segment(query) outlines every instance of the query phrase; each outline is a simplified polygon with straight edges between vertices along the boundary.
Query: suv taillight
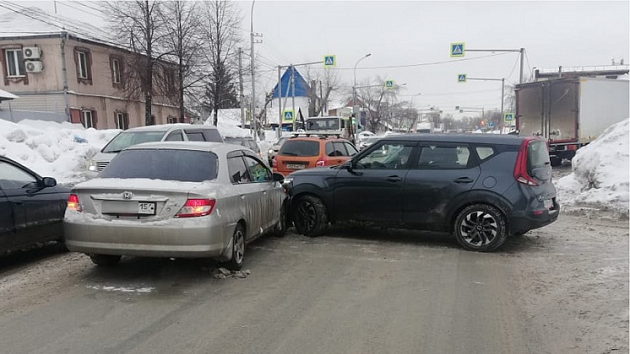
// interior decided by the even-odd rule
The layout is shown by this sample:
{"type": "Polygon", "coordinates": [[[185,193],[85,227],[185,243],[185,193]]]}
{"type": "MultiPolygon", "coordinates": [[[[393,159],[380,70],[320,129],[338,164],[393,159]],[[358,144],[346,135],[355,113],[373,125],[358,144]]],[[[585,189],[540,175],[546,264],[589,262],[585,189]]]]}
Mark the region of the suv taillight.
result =
{"type": "Polygon", "coordinates": [[[527,185],[532,186],[538,186],[539,184],[529,175],[527,171],[528,159],[528,147],[532,139],[526,139],[522,141],[516,160],[514,171],[514,177],[517,182],[527,185]]]}
{"type": "Polygon", "coordinates": [[[327,162],[325,159],[321,158],[317,160],[315,166],[318,167],[322,167],[326,166],[326,162],[327,162]]]}
{"type": "Polygon", "coordinates": [[[75,194],[70,194],[68,199],[67,202],[67,209],[72,210],[78,212],[82,212],[82,209],[77,195],[75,194]]]}
{"type": "Polygon", "coordinates": [[[213,199],[188,199],[183,207],[179,211],[175,216],[179,218],[190,217],[196,217],[205,216],[210,214],[214,208],[216,201],[213,199]]]}

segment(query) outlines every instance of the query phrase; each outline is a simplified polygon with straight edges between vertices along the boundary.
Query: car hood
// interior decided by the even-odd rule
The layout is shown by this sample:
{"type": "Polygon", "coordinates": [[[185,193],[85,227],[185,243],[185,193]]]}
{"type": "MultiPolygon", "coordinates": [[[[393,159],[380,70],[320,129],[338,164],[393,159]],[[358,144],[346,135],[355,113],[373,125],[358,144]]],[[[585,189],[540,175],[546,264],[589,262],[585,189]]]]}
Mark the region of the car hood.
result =
{"type": "Polygon", "coordinates": [[[339,166],[333,166],[329,167],[319,167],[300,170],[293,172],[286,177],[290,178],[294,178],[314,176],[333,176],[337,174],[339,170],[339,166]]]}

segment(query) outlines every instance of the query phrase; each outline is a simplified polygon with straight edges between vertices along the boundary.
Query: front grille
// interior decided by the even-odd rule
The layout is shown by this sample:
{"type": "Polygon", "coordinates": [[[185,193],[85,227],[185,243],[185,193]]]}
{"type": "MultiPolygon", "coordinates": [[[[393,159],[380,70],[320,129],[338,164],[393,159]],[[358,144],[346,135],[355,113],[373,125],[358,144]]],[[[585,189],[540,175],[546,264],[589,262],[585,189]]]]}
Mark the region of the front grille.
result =
{"type": "Polygon", "coordinates": [[[108,162],[98,162],[96,163],[97,169],[99,172],[106,168],[108,164],[108,162]]]}

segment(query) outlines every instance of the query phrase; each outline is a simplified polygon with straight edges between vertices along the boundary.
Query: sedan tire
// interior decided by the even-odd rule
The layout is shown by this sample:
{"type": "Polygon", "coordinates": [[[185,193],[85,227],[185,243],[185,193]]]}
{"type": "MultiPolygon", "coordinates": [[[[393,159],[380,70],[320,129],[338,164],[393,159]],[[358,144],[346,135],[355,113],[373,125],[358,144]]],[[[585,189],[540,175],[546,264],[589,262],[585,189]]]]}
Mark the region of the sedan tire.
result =
{"type": "Polygon", "coordinates": [[[327,210],[325,205],[319,198],[312,196],[302,196],[294,204],[295,210],[293,219],[297,232],[303,235],[311,237],[318,236],[322,234],[326,228],[328,223],[327,210]]]}
{"type": "Polygon", "coordinates": [[[92,254],[90,255],[89,255],[93,263],[101,267],[111,267],[115,265],[121,260],[121,256],[119,255],[106,255],[96,254],[92,254]]]}
{"type": "Polygon", "coordinates": [[[231,270],[235,271],[239,271],[242,267],[244,263],[245,247],[245,233],[244,228],[241,224],[237,224],[233,235],[232,242],[232,249],[231,253],[232,257],[229,261],[225,263],[225,267],[231,270]]]}
{"type": "Polygon", "coordinates": [[[465,249],[482,252],[486,252],[496,250],[505,242],[507,235],[506,221],[502,213],[496,208],[492,206],[483,204],[475,204],[464,208],[458,215],[455,221],[454,230],[455,237],[460,245],[465,249]]]}

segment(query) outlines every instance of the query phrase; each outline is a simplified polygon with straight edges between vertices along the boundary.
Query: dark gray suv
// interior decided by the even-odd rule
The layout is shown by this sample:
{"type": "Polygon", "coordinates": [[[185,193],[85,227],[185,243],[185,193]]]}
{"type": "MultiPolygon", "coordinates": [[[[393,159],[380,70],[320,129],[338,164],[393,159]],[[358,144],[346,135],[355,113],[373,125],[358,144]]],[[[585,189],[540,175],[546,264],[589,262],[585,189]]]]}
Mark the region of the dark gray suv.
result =
{"type": "Polygon", "coordinates": [[[540,138],[499,135],[469,135],[412,134],[390,136],[383,138],[341,166],[303,170],[288,175],[286,185],[291,197],[289,213],[298,233],[309,236],[317,236],[324,232],[328,224],[350,220],[371,221],[380,225],[438,231],[453,232],[460,245],[468,250],[491,251],[500,247],[508,235],[519,235],[533,229],[542,227],[556,220],[559,212],[546,141],[540,138]]]}

